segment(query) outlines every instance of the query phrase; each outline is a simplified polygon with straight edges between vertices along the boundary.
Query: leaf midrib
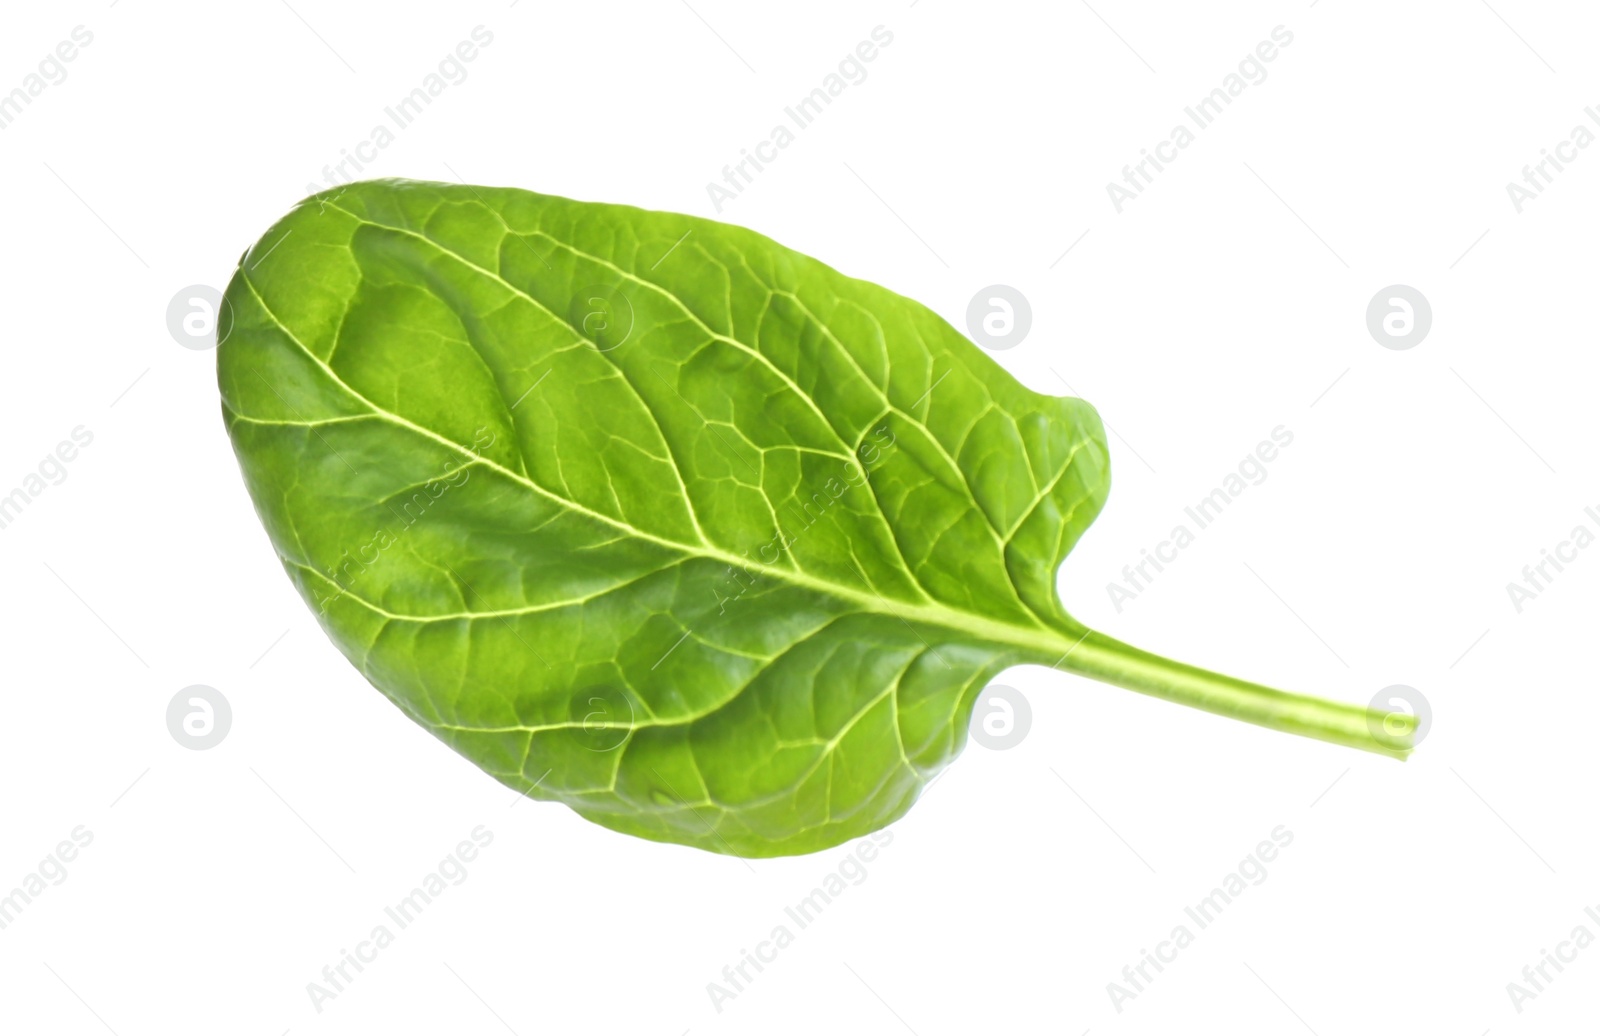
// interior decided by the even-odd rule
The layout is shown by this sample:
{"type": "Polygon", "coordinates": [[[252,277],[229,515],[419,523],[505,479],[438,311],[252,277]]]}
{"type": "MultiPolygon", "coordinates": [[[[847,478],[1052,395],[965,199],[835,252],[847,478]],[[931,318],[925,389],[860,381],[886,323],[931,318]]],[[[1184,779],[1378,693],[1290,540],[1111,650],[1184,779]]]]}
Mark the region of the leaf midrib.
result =
{"type": "MultiPolygon", "coordinates": [[[[708,337],[746,353],[779,379],[794,396],[803,402],[849,453],[845,458],[864,477],[868,474],[856,454],[859,445],[852,447],[815,399],[764,353],[730,334],[724,334],[714,329],[679,297],[664,286],[621,267],[609,259],[583,250],[545,231],[536,228],[527,234],[546,239],[556,248],[610,270],[619,276],[667,300],[708,337]]],[[[986,510],[973,495],[965,472],[946,446],[923,421],[894,403],[885,386],[880,386],[867,372],[856,357],[833,332],[832,328],[812,311],[797,294],[765,285],[771,296],[789,298],[837,349],[861,379],[879,397],[887,414],[897,414],[919,429],[965,489],[1003,561],[1011,534],[1003,535],[986,510]]],[[[328,206],[348,216],[357,223],[418,240],[445,256],[493,281],[538,309],[604,354],[596,342],[584,336],[533,295],[510,281],[501,273],[483,266],[425,234],[407,227],[375,220],[330,201],[328,206]]],[[[637,388],[619,365],[613,361],[612,365],[641,402],[658,431],[683,494],[688,517],[703,541],[706,535],[700,525],[693,498],[664,428],[637,388]]],[[[911,583],[922,597],[932,603],[934,599],[905,555],[895,530],[881,512],[881,501],[877,501],[880,519],[911,583]]],[[[1044,625],[1042,618],[1008,576],[1006,581],[1017,607],[1044,625]]],[[[1037,495],[1026,513],[1030,513],[1044,500],[1030,461],[1025,465],[1037,495]]],[[[519,234],[496,213],[509,234],[519,234]]],[[[494,210],[480,199],[487,209],[494,210]]]]}
{"type": "Polygon", "coordinates": [[[1035,629],[1016,625],[934,602],[928,606],[896,601],[796,571],[776,568],[705,543],[694,545],[656,535],[557,494],[518,473],[396,413],[384,409],[346,382],[283,322],[241,266],[237,276],[250,291],[270,320],[336,385],[379,417],[435,442],[565,508],[632,536],[684,555],[702,557],[850,603],[863,610],[887,614],[906,621],[915,621],[969,635],[975,633],[988,642],[1024,648],[1031,654],[1051,655],[1071,650],[1073,644],[1063,631],[1052,629],[1035,617],[1035,629]]]}

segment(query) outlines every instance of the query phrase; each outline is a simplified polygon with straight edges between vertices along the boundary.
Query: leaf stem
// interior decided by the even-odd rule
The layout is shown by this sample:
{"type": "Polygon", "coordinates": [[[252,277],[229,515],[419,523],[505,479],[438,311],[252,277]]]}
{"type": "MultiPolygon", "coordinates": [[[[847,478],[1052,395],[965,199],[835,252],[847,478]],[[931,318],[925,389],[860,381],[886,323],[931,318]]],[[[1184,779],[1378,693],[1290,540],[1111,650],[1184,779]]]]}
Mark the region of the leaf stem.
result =
{"type": "Polygon", "coordinates": [[[1282,691],[1167,659],[1090,630],[1056,663],[1055,668],[1091,677],[1126,689],[1269,728],[1389,756],[1404,760],[1413,748],[1416,716],[1282,691]]]}

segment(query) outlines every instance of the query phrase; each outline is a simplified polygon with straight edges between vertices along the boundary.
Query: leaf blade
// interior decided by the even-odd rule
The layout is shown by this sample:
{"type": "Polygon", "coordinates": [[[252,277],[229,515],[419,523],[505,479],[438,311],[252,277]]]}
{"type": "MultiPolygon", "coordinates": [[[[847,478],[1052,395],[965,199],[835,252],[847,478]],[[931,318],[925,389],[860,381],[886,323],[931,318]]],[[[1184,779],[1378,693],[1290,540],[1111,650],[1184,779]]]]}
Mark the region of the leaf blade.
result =
{"type": "Polygon", "coordinates": [[[1109,482],[1105,433],[1088,403],[1029,392],[927,308],[744,230],[700,219],[498,189],[379,180],[307,199],[267,234],[283,244],[257,266],[236,271],[218,362],[224,417],[253,500],[287,572],[343,654],[405,713],[515,790],[562,801],[592,821],[637,835],[751,857],[815,851],[893,821],[962,746],[973,697],[1000,670],[1019,663],[1059,664],[1085,634],[1056,598],[1055,570],[1102,508],[1109,482]]]}

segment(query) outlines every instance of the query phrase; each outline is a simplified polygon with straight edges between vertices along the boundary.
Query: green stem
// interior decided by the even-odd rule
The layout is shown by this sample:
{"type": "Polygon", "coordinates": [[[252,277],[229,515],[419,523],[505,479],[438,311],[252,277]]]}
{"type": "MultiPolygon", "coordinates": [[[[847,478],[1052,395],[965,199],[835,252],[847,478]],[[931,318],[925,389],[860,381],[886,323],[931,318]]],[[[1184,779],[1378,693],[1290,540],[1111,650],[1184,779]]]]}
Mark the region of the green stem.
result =
{"type": "Polygon", "coordinates": [[[1086,631],[1080,641],[1054,666],[1130,690],[1269,728],[1403,759],[1411,752],[1416,717],[1282,691],[1170,660],[1123,643],[1094,631],[1086,631]]]}

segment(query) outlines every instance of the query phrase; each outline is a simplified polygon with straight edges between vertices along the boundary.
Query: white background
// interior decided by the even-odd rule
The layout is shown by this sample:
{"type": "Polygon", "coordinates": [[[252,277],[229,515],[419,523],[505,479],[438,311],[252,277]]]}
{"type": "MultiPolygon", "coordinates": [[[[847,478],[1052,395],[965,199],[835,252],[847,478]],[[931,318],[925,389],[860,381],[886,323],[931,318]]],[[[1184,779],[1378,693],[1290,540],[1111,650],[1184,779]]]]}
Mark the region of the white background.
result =
{"type": "Polygon", "coordinates": [[[1134,4],[916,3],[517,3],[151,2],[10,5],[0,43],[0,93],[10,91],[80,24],[94,40],[0,135],[4,376],[0,378],[0,495],[16,487],[79,424],[95,439],[0,537],[4,649],[0,893],[21,881],[79,824],[94,840],[0,935],[0,1030],[22,1033],[897,1033],[1573,1033],[1600,1008],[1600,948],[1588,948],[1519,1013],[1505,988],[1600,906],[1593,796],[1600,550],[1588,550],[1518,614],[1505,588],[1597,506],[1593,236],[1600,148],[1587,150],[1518,214],[1505,189],[1600,103],[1595,13],[1555,2],[1134,4]],[[719,1014],[706,991],[848,852],[752,863],[610,834],[555,805],[522,801],[409,722],[335,653],[287,582],[252,511],[222,428],[211,353],[180,348],[164,326],[167,303],[185,285],[224,285],[239,255],[479,24],[494,41],[366,173],[482,183],[715,216],[706,189],[880,23],[894,43],[720,215],[927,303],[959,326],[980,287],[1013,284],[1032,301],[1032,332],[998,359],[1032,388],[1090,398],[1110,426],[1115,485],[1106,512],[1062,571],[1062,598],[1081,619],[1133,643],[1250,679],[1363,703],[1392,683],[1417,687],[1432,708],[1433,728],[1408,764],[1253,728],[1042,669],[1005,675],[1033,704],[1032,732],[1007,752],[974,747],[927,793],[854,885],[719,1014]],[[1105,590],[1278,424],[1296,436],[1268,472],[1120,615],[1105,590]],[[318,1014],[306,989],[478,824],[495,834],[470,871],[318,1014]],[[1295,37],[1254,85],[1118,215],[1105,191],[1280,24],[1295,37]],[[1295,837],[1268,870],[1119,1014],[1106,990],[1279,824],[1295,837]],[[218,748],[192,752],[168,734],[166,704],[188,684],[211,684],[232,702],[233,728],[218,748]],[[1408,352],[1379,347],[1364,322],[1369,299],[1399,282],[1431,300],[1432,332],[1408,352]]]}

